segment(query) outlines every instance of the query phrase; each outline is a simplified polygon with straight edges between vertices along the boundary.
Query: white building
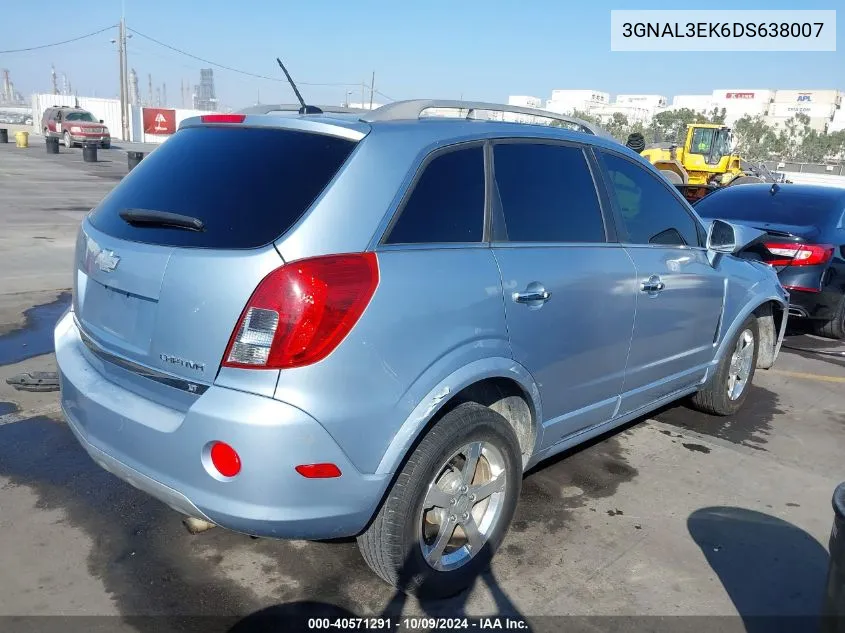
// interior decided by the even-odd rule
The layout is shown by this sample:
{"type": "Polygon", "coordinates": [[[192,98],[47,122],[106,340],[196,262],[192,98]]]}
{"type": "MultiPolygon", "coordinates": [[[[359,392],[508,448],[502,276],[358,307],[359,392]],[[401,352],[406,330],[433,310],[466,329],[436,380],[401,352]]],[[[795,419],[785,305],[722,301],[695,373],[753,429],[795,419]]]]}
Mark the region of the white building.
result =
{"type": "Polygon", "coordinates": [[[571,115],[575,110],[583,112],[590,112],[596,108],[608,105],[610,102],[610,97],[609,93],[593,90],[553,90],[551,99],[546,102],[546,109],[557,113],[571,115]]]}

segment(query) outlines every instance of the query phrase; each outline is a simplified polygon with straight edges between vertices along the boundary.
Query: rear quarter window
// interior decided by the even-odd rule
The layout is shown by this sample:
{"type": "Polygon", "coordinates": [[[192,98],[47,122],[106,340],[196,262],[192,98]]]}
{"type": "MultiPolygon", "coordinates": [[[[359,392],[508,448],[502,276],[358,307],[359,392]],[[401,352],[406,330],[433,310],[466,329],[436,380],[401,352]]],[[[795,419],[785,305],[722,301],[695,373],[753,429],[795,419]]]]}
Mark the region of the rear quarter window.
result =
{"type": "Polygon", "coordinates": [[[387,244],[470,243],[482,241],[483,236],[485,193],[485,179],[483,147],[479,144],[464,148],[450,149],[437,155],[428,162],[384,241],[387,244]]]}
{"type": "Polygon", "coordinates": [[[195,127],[181,130],[146,157],[98,206],[90,216],[91,223],[99,230],[116,238],[166,246],[239,249],[260,247],[280,237],[301,217],[326,187],[354,149],[356,142],[332,136],[283,129],[234,127],[195,127]],[[140,209],[170,212],[200,219],[206,227],[201,232],[172,228],[129,225],[119,215],[123,209],[140,209]]]}

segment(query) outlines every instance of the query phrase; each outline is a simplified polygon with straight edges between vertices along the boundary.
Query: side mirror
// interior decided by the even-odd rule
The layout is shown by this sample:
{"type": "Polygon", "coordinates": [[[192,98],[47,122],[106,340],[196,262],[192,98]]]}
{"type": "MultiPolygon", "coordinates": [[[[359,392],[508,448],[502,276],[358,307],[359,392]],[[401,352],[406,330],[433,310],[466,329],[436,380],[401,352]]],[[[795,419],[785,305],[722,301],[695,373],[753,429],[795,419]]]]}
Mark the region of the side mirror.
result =
{"type": "Polygon", "coordinates": [[[724,253],[734,253],[737,249],[737,240],[734,228],[731,224],[720,220],[714,220],[709,227],[707,238],[707,249],[712,251],[724,253]]]}
{"type": "Polygon", "coordinates": [[[101,118],[99,121],[100,124],[103,124],[104,122],[103,118],[102,120],[101,118]]]}
{"type": "Polygon", "coordinates": [[[727,253],[736,253],[751,245],[766,235],[764,231],[740,224],[734,224],[720,220],[713,220],[709,228],[707,238],[707,249],[714,252],[727,253]]]}

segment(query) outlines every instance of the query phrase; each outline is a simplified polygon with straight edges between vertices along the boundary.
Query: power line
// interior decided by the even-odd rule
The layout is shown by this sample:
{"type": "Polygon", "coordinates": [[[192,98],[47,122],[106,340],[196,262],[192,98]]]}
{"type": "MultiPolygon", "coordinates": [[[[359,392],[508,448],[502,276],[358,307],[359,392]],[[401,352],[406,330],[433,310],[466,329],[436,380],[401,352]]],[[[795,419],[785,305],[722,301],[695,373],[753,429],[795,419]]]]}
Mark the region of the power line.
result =
{"type": "Polygon", "coordinates": [[[18,49],[0,50],[0,54],[11,53],[24,52],[48,48],[63,45],[98,35],[104,32],[117,27],[117,25],[112,25],[85,35],[54,43],[18,49]]]}
{"type": "MultiPolygon", "coordinates": [[[[131,32],[150,41],[173,51],[192,58],[212,66],[240,74],[256,78],[283,83],[288,83],[284,79],[277,77],[271,77],[246,71],[211,61],[160,41],[131,28],[126,28],[131,32]]],[[[297,82],[298,85],[343,87],[342,86],[353,86],[361,85],[357,82],[343,83],[340,82],[332,83],[297,82]]]]}

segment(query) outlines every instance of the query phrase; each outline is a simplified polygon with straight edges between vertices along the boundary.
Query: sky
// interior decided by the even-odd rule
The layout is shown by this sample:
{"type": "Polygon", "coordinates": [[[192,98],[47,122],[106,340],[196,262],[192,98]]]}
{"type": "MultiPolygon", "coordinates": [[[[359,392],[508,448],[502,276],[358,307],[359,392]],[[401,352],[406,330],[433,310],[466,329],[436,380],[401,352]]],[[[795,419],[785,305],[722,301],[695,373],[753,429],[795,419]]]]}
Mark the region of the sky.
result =
{"type": "MultiPolygon", "coordinates": [[[[118,23],[123,3],[128,28],[199,57],[278,80],[252,78],[214,67],[219,102],[235,109],[256,103],[291,103],[295,98],[274,60],[280,56],[310,103],[339,104],[348,98],[360,102],[361,86],[375,71],[375,101],[414,98],[458,98],[502,102],[510,95],[530,95],[549,99],[552,89],[592,89],[617,93],[676,94],[708,94],[718,88],[779,89],[845,88],[845,23],[838,26],[836,52],[778,53],[651,53],[610,51],[610,9],[693,9],[666,1],[578,0],[494,0],[463,2],[456,0],[371,0],[306,2],[287,0],[40,0],[34,13],[32,3],[3,0],[0,51],[64,41],[118,23]]],[[[79,96],[117,97],[119,88],[116,29],[66,45],[26,52],[0,54],[0,68],[8,68],[19,92],[50,91],[50,65],[66,75],[79,96]]],[[[149,73],[155,88],[166,82],[169,106],[181,106],[180,82],[198,83],[199,69],[208,65],[135,35],[128,43],[128,64],[138,72],[142,95],[146,95],[149,73]]],[[[789,9],[798,6],[793,0],[708,2],[707,9],[789,9]]],[[[841,0],[800,2],[801,9],[841,9],[841,0]]]]}

